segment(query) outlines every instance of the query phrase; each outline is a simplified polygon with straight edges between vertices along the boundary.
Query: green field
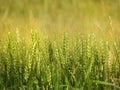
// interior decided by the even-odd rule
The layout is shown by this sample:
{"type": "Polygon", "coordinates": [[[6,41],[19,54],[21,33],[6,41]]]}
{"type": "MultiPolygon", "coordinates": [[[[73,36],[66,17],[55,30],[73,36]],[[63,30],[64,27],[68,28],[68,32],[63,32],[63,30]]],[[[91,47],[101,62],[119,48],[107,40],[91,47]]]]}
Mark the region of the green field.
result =
{"type": "Polygon", "coordinates": [[[120,90],[120,11],[120,0],[0,0],[0,90],[120,90]]]}

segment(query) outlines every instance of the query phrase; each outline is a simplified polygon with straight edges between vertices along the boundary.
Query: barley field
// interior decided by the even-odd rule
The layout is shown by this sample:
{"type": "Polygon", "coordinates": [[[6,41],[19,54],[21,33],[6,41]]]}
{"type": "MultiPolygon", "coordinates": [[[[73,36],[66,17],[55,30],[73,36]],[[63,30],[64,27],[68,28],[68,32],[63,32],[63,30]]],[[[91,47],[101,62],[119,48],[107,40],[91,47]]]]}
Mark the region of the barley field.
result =
{"type": "Polygon", "coordinates": [[[0,90],[120,90],[120,11],[119,13],[120,5],[120,0],[0,0],[0,90]]]}

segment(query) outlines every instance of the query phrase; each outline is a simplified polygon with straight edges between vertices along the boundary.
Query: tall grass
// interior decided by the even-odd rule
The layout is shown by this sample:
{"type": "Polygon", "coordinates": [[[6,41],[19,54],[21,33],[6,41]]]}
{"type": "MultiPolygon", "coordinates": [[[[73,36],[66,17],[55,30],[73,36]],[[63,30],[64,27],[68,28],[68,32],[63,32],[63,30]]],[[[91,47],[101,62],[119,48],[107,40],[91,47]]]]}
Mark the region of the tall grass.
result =
{"type": "Polygon", "coordinates": [[[9,33],[7,39],[5,40],[1,40],[0,51],[0,89],[3,90],[95,90],[93,89],[100,90],[119,90],[120,88],[120,81],[119,79],[120,73],[119,48],[119,42],[115,42],[114,44],[109,44],[109,42],[102,39],[99,42],[94,35],[87,35],[89,36],[82,35],[78,36],[72,40],[69,38],[67,33],[64,34],[60,41],[50,41],[46,36],[44,39],[40,37],[37,33],[37,32],[32,31],[31,34],[31,40],[29,44],[20,36],[9,33]]]}
{"type": "Polygon", "coordinates": [[[0,0],[0,90],[95,90],[120,90],[120,40],[119,36],[120,32],[119,28],[120,26],[119,21],[120,17],[119,16],[120,0],[0,0]]]}

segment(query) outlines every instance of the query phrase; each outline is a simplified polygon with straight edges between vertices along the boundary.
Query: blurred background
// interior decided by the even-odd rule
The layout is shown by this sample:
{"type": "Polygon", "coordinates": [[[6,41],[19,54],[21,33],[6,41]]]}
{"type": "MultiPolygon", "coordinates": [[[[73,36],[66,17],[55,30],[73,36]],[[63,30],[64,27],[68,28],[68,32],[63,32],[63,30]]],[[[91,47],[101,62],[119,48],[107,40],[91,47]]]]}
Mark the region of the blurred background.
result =
{"type": "Polygon", "coordinates": [[[58,38],[60,37],[62,33],[67,32],[72,36],[73,36],[79,33],[89,34],[93,33],[97,36],[109,38],[111,32],[115,36],[119,36],[120,32],[120,0],[0,0],[0,37],[4,37],[8,32],[16,32],[17,28],[23,36],[28,37],[29,33],[31,29],[39,31],[41,36],[47,35],[54,38],[58,38]]]}

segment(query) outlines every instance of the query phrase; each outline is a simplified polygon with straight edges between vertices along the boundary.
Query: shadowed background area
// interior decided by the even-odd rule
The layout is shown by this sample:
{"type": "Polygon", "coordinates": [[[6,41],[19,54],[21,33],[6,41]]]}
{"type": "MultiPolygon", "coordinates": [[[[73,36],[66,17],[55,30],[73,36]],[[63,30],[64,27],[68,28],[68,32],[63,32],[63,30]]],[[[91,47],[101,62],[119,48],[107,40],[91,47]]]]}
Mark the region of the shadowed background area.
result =
{"type": "Polygon", "coordinates": [[[70,35],[74,36],[77,33],[85,33],[83,34],[93,33],[97,36],[103,37],[107,35],[109,39],[109,35],[110,36],[108,32],[111,32],[111,29],[114,29],[115,37],[120,31],[119,29],[120,27],[119,23],[120,19],[120,11],[119,13],[120,5],[120,0],[0,0],[0,36],[5,36],[4,32],[5,33],[9,32],[16,32],[16,28],[18,28],[21,34],[29,38],[28,33],[29,33],[31,29],[39,30],[39,31],[42,37],[42,35],[47,35],[54,38],[61,36],[61,33],[66,32],[66,31],[71,34],[70,35]]]}

